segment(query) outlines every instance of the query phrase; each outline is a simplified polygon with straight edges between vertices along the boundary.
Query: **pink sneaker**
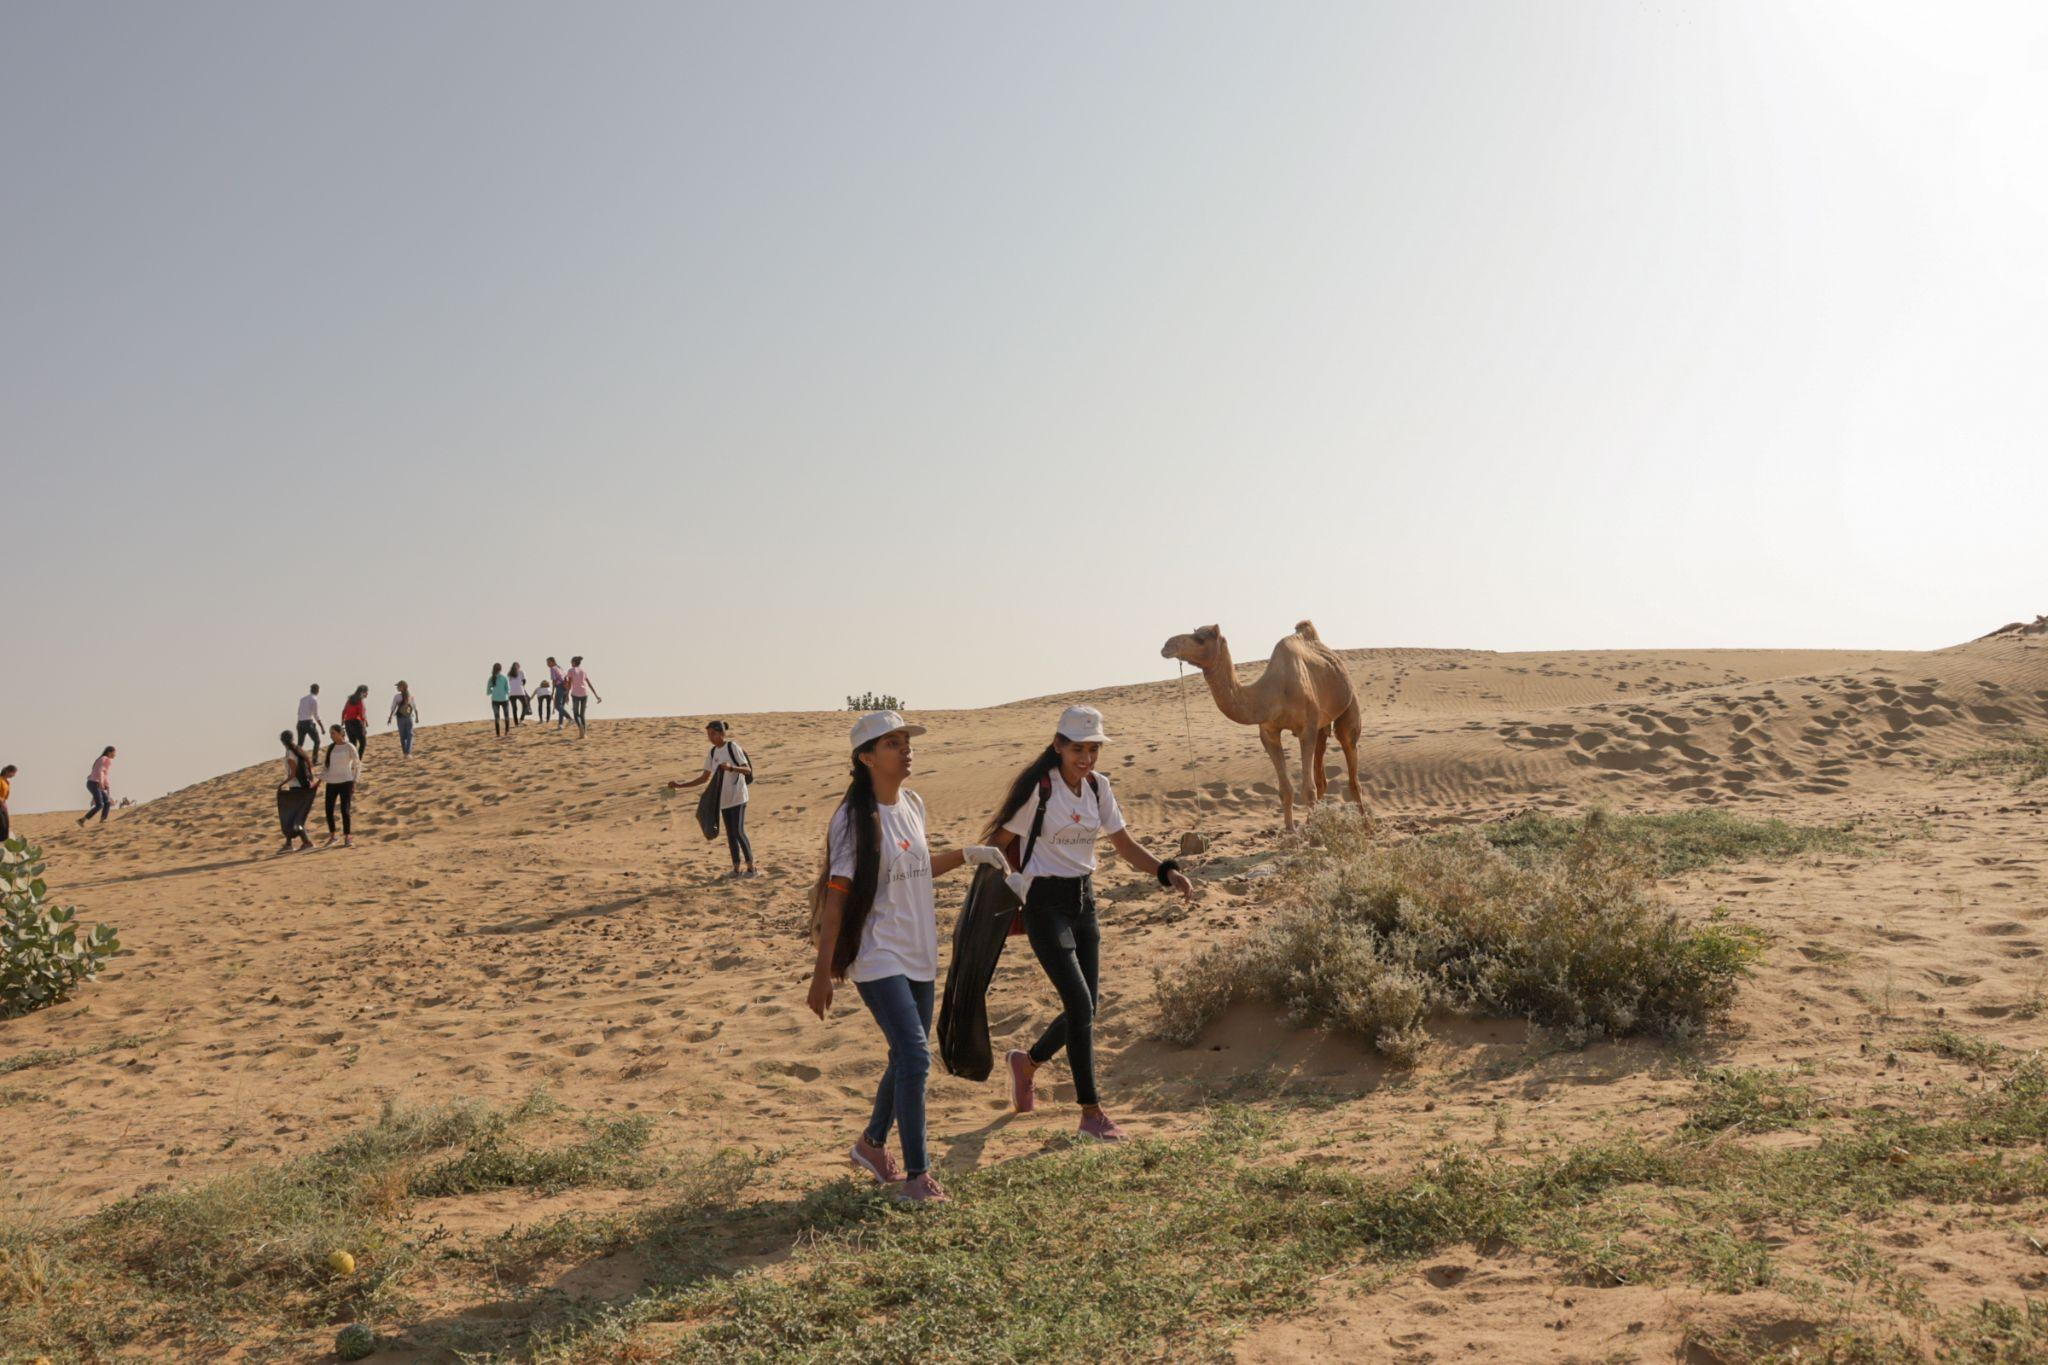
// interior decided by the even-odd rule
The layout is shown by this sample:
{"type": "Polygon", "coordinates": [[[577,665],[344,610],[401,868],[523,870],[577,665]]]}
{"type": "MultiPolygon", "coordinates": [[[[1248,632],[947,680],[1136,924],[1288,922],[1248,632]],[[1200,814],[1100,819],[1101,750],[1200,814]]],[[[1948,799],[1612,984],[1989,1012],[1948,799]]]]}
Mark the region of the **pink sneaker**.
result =
{"type": "Polygon", "coordinates": [[[949,1202],[949,1197],[928,1170],[902,1183],[894,1196],[900,1201],[910,1203],[938,1203],[949,1202]]]}
{"type": "Polygon", "coordinates": [[[893,1158],[885,1148],[871,1145],[863,1135],[849,1151],[850,1159],[855,1166],[866,1171],[879,1183],[895,1183],[903,1179],[902,1175],[893,1158]]]}
{"type": "Polygon", "coordinates": [[[1092,1114],[1084,1114],[1080,1123],[1079,1131],[1082,1136],[1091,1137],[1103,1141],[1120,1141],[1126,1138],[1124,1131],[1105,1113],[1099,1110],[1092,1114]]]}
{"type": "Polygon", "coordinates": [[[1016,1113],[1031,1113],[1035,1107],[1033,1080],[1037,1067],[1027,1051],[1013,1050],[1008,1053],[1006,1058],[1010,1072],[1012,1105],[1016,1113]]]}

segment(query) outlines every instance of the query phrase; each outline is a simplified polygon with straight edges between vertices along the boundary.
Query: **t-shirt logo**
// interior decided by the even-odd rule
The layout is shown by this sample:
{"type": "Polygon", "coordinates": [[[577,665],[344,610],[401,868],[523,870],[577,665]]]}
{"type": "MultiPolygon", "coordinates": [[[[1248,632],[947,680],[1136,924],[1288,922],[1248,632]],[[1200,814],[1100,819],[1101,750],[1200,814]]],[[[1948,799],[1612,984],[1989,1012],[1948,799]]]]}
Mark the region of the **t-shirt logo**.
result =
{"type": "Polygon", "coordinates": [[[1070,813],[1070,820],[1076,824],[1080,823],[1082,817],[1079,812],[1070,813]]]}
{"type": "Polygon", "coordinates": [[[907,851],[910,846],[909,840],[898,840],[900,850],[901,849],[907,851]]]}

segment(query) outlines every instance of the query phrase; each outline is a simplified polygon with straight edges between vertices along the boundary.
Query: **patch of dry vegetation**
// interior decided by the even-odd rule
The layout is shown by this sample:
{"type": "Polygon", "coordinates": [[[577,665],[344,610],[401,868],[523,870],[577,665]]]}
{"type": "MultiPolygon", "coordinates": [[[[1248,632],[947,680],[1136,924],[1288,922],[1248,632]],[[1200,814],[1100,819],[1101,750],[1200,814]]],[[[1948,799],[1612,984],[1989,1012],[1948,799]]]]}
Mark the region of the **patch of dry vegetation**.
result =
{"type": "MultiPolygon", "coordinates": [[[[1240,940],[1210,947],[1185,965],[1157,972],[1158,1035],[1186,1045],[1233,1002],[1255,1000],[1282,1006],[1297,1025],[1342,1029],[1362,1037],[1397,1064],[1412,1064],[1428,1042],[1425,1020],[1436,1012],[1523,1018],[1561,1029],[1572,1042],[1640,1035],[1687,1040],[1725,1012],[1762,949],[1760,935],[1715,917],[1693,922],[1665,905],[1654,888],[1655,872],[1668,859],[1642,837],[1643,825],[1618,825],[1596,812],[1564,831],[1526,826],[1504,841],[1478,829],[1398,842],[1383,841],[1349,811],[1323,809],[1308,821],[1306,850],[1289,868],[1288,894],[1275,917],[1240,940]]],[[[1700,855],[1695,841],[1683,856],[1688,867],[1700,855]]]]}

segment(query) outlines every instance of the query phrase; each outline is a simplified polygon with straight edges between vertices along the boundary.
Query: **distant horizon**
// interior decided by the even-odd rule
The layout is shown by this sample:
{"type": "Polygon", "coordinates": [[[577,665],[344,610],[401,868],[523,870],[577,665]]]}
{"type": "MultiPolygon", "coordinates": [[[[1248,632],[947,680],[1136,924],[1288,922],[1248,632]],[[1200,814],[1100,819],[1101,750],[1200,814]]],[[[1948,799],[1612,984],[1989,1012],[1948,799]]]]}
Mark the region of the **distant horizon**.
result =
{"type": "MultiPolygon", "coordinates": [[[[1725,652],[1866,653],[1931,652],[1973,642],[2011,622],[2003,621],[1987,630],[1947,644],[1921,647],[1890,645],[1700,645],[1671,643],[1615,646],[1575,646],[1499,649],[1484,646],[1389,644],[1351,645],[1324,638],[1339,654],[1371,651],[1470,652],[1501,656],[1537,654],[1639,654],[1666,651],[1702,654],[1725,652]]],[[[709,708],[689,710],[620,710],[608,705],[591,709],[592,724],[615,720],[721,718],[799,714],[851,713],[842,705],[709,708]]],[[[907,712],[955,712],[999,709],[1063,695],[1155,684],[1169,685],[1177,681],[1169,660],[1169,670],[1164,676],[1095,682],[1053,688],[1014,698],[966,703],[919,704],[914,694],[904,699],[907,712]]],[[[249,757],[181,780],[143,797],[116,783],[117,798],[127,796],[138,806],[273,759],[277,748],[274,733],[266,745],[256,745],[249,757]]],[[[1231,644],[1234,662],[1240,667],[1265,663],[1272,643],[1288,632],[1258,643],[1250,654],[1246,645],[1225,623],[1219,623],[1231,644]]],[[[61,814],[84,809],[85,803],[28,804],[19,798],[24,789],[18,776],[13,811],[21,815],[61,814]]],[[[423,736],[440,726],[491,723],[487,704],[458,719],[425,721],[419,728],[423,736]]],[[[375,719],[370,734],[386,739],[380,750],[396,750],[395,733],[380,719],[375,719]]],[[[338,719],[341,700],[335,702],[330,716],[326,704],[330,688],[322,683],[323,720],[331,723],[338,719]]],[[[75,784],[82,790],[85,771],[99,751],[95,747],[80,765],[75,784]]],[[[1201,673],[1190,665],[1184,675],[1191,681],[1200,679],[1201,673]]],[[[528,669],[529,687],[537,685],[533,668],[528,669]]],[[[1190,622],[1179,629],[1190,629],[1210,622],[1190,622]]],[[[378,688],[372,685],[371,702],[379,702],[378,688]]],[[[120,773],[125,756],[117,759],[116,775],[120,773]]],[[[334,689],[343,700],[347,689],[334,689]]],[[[290,698],[293,707],[303,690],[290,698]]],[[[529,725],[539,725],[537,713],[529,725]]],[[[16,761],[0,756],[0,763],[16,761]]],[[[685,757],[694,762],[694,751],[685,757]]],[[[544,662],[538,671],[545,676],[544,662]]]]}

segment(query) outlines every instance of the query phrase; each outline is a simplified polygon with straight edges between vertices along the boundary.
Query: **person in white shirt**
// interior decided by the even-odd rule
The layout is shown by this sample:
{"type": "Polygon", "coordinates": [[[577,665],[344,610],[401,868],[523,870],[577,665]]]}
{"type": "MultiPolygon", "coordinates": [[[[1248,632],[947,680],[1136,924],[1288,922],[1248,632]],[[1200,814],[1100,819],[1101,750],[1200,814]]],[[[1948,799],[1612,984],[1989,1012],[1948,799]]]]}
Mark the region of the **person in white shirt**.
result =
{"type": "Polygon", "coordinates": [[[523,724],[523,720],[529,717],[531,705],[527,692],[526,681],[522,666],[515,660],[509,670],[511,712],[514,726],[523,724]]]}
{"type": "Polygon", "coordinates": [[[983,834],[983,841],[1001,847],[1018,869],[1012,883],[1024,900],[1024,924],[1032,949],[1061,998],[1063,1011],[1030,1049],[1008,1052],[1013,1108],[1028,1113],[1035,1107],[1034,1072],[1064,1048],[1082,1111],[1080,1133],[1103,1140],[1121,1140],[1125,1134],[1101,1108],[1093,1054],[1093,1022],[1100,1003],[1099,968],[1100,931],[1092,880],[1098,836],[1106,835],[1126,863],[1191,899],[1194,888],[1173,859],[1157,860],[1129,835],[1107,778],[1096,770],[1105,735],[1100,711],[1077,704],[1062,712],[1052,744],[1015,778],[1001,806],[983,834]]]}
{"type": "Polygon", "coordinates": [[[729,737],[725,722],[716,720],[707,724],[705,732],[711,747],[700,775],[686,782],[671,780],[668,785],[673,790],[683,790],[711,780],[721,780],[720,815],[727,837],[733,867],[727,878],[753,877],[758,875],[751,843],[744,827],[753,770],[743,751],[729,737]]]}
{"type": "Polygon", "coordinates": [[[851,979],[888,1041],[888,1058],[868,1124],[848,1154],[853,1163],[882,1183],[902,1182],[897,1197],[912,1201],[943,1201],[948,1197],[927,1168],[925,1097],[937,964],[937,939],[933,879],[968,863],[1002,867],[1001,851],[986,845],[934,854],[928,846],[923,801],[904,786],[913,765],[912,738],[927,732],[891,710],[863,715],[851,729],[851,782],[828,827],[824,863],[811,895],[817,956],[806,1003],[823,1020],[832,1006],[836,979],[851,979]],[[898,1132],[905,1160],[899,1170],[885,1147],[892,1124],[898,1132]]]}
{"type": "Polygon", "coordinates": [[[309,691],[299,702],[296,735],[296,740],[302,742],[310,740],[310,750],[317,753],[324,728],[320,718],[318,696],[320,688],[317,683],[309,684],[309,691]]]}
{"type": "Polygon", "coordinates": [[[341,815],[341,839],[344,847],[352,847],[352,802],[353,788],[360,772],[360,760],[356,748],[348,741],[343,725],[330,725],[331,741],[326,754],[322,775],[326,787],[325,812],[329,835],[322,847],[331,847],[336,841],[336,809],[339,804],[341,815]]]}

